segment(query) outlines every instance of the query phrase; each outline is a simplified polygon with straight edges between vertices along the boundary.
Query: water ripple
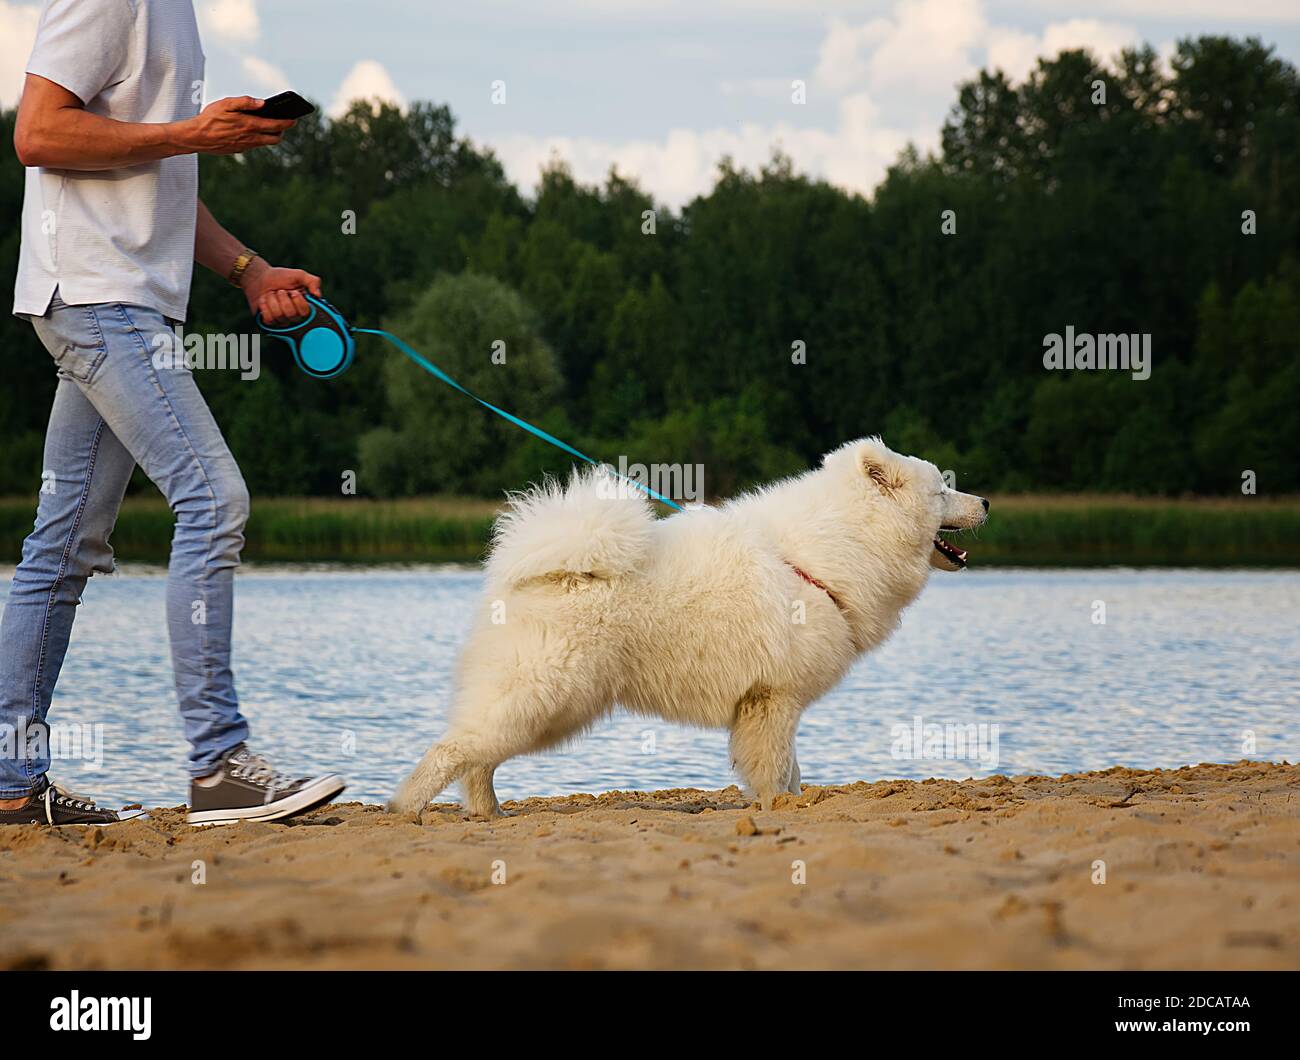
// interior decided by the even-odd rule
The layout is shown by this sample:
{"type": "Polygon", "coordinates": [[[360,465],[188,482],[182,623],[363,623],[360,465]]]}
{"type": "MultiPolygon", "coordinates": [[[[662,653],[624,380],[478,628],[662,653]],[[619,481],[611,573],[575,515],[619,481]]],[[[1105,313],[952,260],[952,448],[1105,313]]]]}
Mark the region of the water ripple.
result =
{"type": "MultiPolygon", "coordinates": [[[[882,778],[1064,772],[1124,765],[1151,767],[1252,757],[1295,760],[1300,753],[1300,573],[1257,571],[1000,571],[935,577],[889,644],[858,663],[841,685],[806,713],[799,729],[799,759],[806,784],[882,778]],[[997,726],[996,760],[900,758],[899,738],[919,715],[924,723],[997,726]],[[1096,601],[1105,602],[1105,625],[1093,622],[1096,601]]],[[[247,567],[238,576],[235,647],[236,675],[257,748],[298,767],[339,769],[350,779],[349,796],[382,801],[445,724],[452,667],[477,602],[480,574],[463,568],[247,567]]],[[[163,572],[132,567],[119,576],[94,578],[88,585],[50,721],[104,726],[103,763],[57,762],[55,774],[74,788],[111,800],[179,803],[185,796],[184,746],[173,696],[163,614],[163,572]]],[[[725,735],[620,714],[572,747],[506,763],[497,773],[501,798],[610,789],[724,785],[731,782],[725,735]]]]}

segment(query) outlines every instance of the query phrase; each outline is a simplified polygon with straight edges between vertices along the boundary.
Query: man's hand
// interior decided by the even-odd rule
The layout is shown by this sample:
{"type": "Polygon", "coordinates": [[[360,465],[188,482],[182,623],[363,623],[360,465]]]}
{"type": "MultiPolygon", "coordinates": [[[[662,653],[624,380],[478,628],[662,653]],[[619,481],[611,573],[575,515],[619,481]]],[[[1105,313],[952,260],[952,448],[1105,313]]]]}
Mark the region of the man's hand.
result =
{"type": "Polygon", "coordinates": [[[261,314],[263,321],[273,326],[285,326],[307,317],[312,310],[302,294],[304,289],[317,297],[322,295],[321,278],[302,270],[270,266],[260,258],[256,258],[245,271],[241,286],[252,312],[261,314]]]}
{"type": "Polygon", "coordinates": [[[229,155],[280,143],[284,133],[296,123],[292,120],[279,120],[259,117],[246,111],[253,111],[262,106],[263,101],[252,97],[231,97],[215,101],[203,109],[197,116],[174,123],[171,127],[173,137],[191,152],[229,155]]]}

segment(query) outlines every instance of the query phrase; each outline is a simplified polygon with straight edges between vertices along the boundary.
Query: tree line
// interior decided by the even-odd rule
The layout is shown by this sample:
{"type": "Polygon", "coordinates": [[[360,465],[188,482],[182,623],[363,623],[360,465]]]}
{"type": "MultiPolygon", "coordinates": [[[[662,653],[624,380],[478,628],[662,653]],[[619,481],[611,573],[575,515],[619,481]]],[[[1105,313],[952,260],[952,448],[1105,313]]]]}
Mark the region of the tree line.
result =
{"type": "MultiPolygon", "coordinates": [[[[973,490],[1238,495],[1248,471],[1263,495],[1300,490],[1300,82],[1295,68],[1257,39],[1204,37],[1181,41],[1166,69],[1148,46],[1127,51],[1108,66],[1082,50],[1045,58],[1021,84],[988,70],[960,86],[933,157],[906,150],[869,199],[810,178],[779,151],[756,173],[722,162],[712,189],[676,212],[659,205],[626,174],[586,187],[560,162],[546,168],[535,196],[520,194],[491,152],[458,135],[448,108],[421,102],[405,110],[359,103],[340,119],[305,118],[276,149],[201,160],[201,193],[219,220],[271,260],[321,273],[329,299],[358,325],[389,327],[486,399],[603,459],[702,465],[710,496],[805,467],[842,441],[870,433],[935,462],[973,490]],[[1069,329],[1084,334],[1150,336],[1150,378],[1116,370],[1045,368],[1045,338],[1069,329]]],[[[428,377],[378,339],[360,336],[356,366],[335,381],[319,382],[297,372],[279,343],[263,338],[260,377],[213,369],[195,372],[255,494],[336,495],[350,470],[362,495],[492,494],[567,469],[568,459],[428,377]]],[[[55,372],[28,324],[6,316],[0,326],[7,385],[0,389],[0,494],[32,494],[40,482],[41,446],[55,372]]],[[[196,275],[187,332],[252,332],[243,301],[216,277],[196,275]]],[[[0,162],[0,288],[11,289],[17,259],[23,171],[10,151],[0,162]]],[[[11,142],[13,113],[0,114],[0,132],[11,142]]]]}

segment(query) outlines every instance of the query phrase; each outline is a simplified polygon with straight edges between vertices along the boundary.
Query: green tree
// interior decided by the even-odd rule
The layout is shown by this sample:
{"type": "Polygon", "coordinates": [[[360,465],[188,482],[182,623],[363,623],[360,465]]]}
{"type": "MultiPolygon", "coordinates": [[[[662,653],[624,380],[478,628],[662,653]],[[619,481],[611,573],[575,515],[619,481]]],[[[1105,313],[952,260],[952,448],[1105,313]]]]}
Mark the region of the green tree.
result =
{"type": "MultiPolygon", "coordinates": [[[[367,432],[360,440],[359,490],[380,495],[438,492],[483,493],[512,484],[501,481],[500,468],[529,436],[393,351],[387,352],[383,372],[390,413],[386,423],[367,432]]],[[[388,326],[450,375],[486,401],[533,422],[554,409],[562,382],[553,352],[537,333],[534,316],[518,295],[492,278],[464,274],[441,277],[388,326]]]]}

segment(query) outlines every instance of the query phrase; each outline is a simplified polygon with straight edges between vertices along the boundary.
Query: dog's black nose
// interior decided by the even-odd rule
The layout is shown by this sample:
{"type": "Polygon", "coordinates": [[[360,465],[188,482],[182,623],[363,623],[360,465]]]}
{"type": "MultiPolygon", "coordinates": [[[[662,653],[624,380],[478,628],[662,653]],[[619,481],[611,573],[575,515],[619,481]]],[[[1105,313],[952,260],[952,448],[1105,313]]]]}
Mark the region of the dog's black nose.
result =
{"type": "Polygon", "coordinates": [[[986,513],[988,512],[990,507],[990,501],[986,498],[982,498],[981,501],[983,508],[986,513]]]}

